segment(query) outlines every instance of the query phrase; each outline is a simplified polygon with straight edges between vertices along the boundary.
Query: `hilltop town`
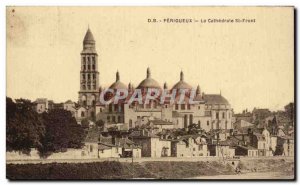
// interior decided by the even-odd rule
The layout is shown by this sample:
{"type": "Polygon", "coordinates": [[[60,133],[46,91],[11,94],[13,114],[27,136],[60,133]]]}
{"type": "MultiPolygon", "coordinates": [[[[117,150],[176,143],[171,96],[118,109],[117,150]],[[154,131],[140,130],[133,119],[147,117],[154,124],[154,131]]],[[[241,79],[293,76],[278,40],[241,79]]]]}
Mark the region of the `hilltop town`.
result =
{"type": "MultiPolygon", "coordinates": [[[[83,41],[83,49],[81,53],[80,88],[77,103],[70,100],[62,103],[56,103],[46,98],[39,98],[32,102],[28,103],[29,107],[24,107],[27,101],[11,100],[10,106],[15,112],[21,106],[23,110],[31,109],[36,113],[31,113],[36,120],[42,119],[46,122],[45,129],[51,131],[42,134],[45,138],[56,137],[55,134],[61,132],[63,137],[63,131],[70,132],[75,141],[68,140],[64,145],[61,144],[63,140],[55,141],[58,148],[51,146],[51,153],[43,156],[40,155],[47,142],[39,141],[35,138],[34,142],[27,144],[30,150],[25,153],[20,152],[22,147],[18,147],[18,141],[11,133],[16,133],[16,129],[9,126],[13,123],[15,114],[8,121],[8,131],[9,141],[7,155],[7,160],[38,159],[96,159],[119,158],[149,158],[172,157],[177,158],[188,157],[192,158],[211,157],[219,157],[225,159],[235,158],[240,156],[251,157],[294,156],[294,102],[285,105],[284,111],[272,111],[268,109],[255,108],[251,111],[245,110],[241,113],[235,113],[229,102],[221,93],[209,94],[202,92],[200,86],[192,87],[184,77],[184,71],[180,72],[179,81],[170,88],[165,82],[163,86],[152,76],[150,68],[146,69],[146,76],[137,87],[130,83],[126,85],[122,82],[120,73],[116,71],[116,80],[108,87],[102,87],[99,82],[98,61],[98,55],[95,47],[96,43],[91,30],[88,29],[83,41]],[[130,96],[139,90],[143,99],[129,102],[127,98],[120,99],[116,102],[104,103],[100,101],[102,93],[105,100],[111,100],[116,98],[120,90],[126,90],[130,96]],[[167,101],[160,102],[160,95],[155,97],[146,93],[150,89],[154,89],[158,92],[165,92],[169,94],[167,101]],[[55,121],[62,123],[67,121],[75,123],[65,128],[63,124],[51,127],[55,121]],[[171,99],[172,92],[178,92],[184,89],[184,95],[174,95],[174,103],[171,99]],[[193,99],[197,103],[189,104],[190,96],[194,89],[193,99]],[[143,100],[149,95],[153,98],[147,103],[143,100]],[[176,103],[180,98],[184,103],[176,103]]],[[[22,111],[19,115],[18,119],[22,119],[22,111]]],[[[42,131],[45,126],[41,126],[42,131]]]]}

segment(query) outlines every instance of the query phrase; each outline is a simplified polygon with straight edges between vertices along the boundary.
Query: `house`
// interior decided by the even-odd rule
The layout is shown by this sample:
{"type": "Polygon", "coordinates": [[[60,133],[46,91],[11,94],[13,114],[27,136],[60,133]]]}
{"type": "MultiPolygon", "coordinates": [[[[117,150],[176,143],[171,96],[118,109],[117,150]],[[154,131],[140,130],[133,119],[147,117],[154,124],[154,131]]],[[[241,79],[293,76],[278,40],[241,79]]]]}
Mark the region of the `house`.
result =
{"type": "Polygon", "coordinates": [[[258,157],[258,149],[255,148],[251,146],[244,146],[238,145],[237,147],[236,145],[235,154],[237,156],[243,156],[254,157],[258,157]]]}
{"type": "Polygon", "coordinates": [[[242,120],[239,120],[233,124],[235,130],[236,129],[247,128],[251,128],[255,125],[247,121],[240,119],[242,120]]]}
{"type": "Polygon", "coordinates": [[[132,135],[130,136],[134,142],[141,147],[141,157],[164,157],[171,156],[171,140],[169,139],[164,138],[163,136],[159,136],[154,133],[152,132],[154,131],[148,131],[144,129],[143,130],[135,131],[135,135],[132,135]]]}
{"type": "Polygon", "coordinates": [[[275,155],[290,156],[294,156],[294,137],[288,136],[278,136],[277,139],[277,145],[275,153],[275,155]]]}
{"type": "Polygon", "coordinates": [[[271,138],[270,133],[265,127],[262,132],[257,132],[253,133],[252,137],[252,141],[251,145],[258,149],[259,155],[260,156],[271,156],[273,155],[271,145],[271,138]]]}
{"type": "Polygon", "coordinates": [[[194,157],[205,156],[209,156],[209,153],[207,149],[207,144],[206,139],[204,136],[198,135],[185,135],[187,136],[182,136],[178,139],[172,140],[171,143],[171,156],[176,157],[194,157]]]}
{"type": "Polygon", "coordinates": [[[235,148],[228,143],[228,141],[220,141],[219,144],[210,144],[209,143],[208,148],[210,155],[211,156],[227,158],[233,158],[231,157],[235,156],[235,148]]]}

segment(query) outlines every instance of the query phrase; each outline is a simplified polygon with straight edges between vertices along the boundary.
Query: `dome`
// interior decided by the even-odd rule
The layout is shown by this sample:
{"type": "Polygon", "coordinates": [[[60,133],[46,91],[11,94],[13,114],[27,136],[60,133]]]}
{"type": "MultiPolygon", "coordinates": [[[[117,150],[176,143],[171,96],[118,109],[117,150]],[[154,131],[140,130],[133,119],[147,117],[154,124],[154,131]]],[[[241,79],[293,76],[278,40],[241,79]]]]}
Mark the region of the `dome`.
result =
{"type": "Polygon", "coordinates": [[[108,88],[111,89],[115,89],[113,90],[120,89],[127,89],[127,87],[124,83],[123,84],[120,80],[119,72],[117,70],[116,77],[116,81],[108,88]]]}
{"type": "Polygon", "coordinates": [[[86,43],[95,43],[95,40],[92,33],[89,28],[88,29],[84,38],[83,42],[86,43]]]}
{"type": "Polygon", "coordinates": [[[137,89],[150,88],[156,88],[161,89],[161,88],[158,82],[155,80],[151,78],[151,73],[149,68],[147,68],[147,78],[142,81],[138,86],[137,89]]]}
{"type": "Polygon", "coordinates": [[[180,77],[180,81],[175,84],[172,89],[192,89],[192,86],[185,82],[184,79],[184,75],[182,71],[181,70],[180,77]]]}

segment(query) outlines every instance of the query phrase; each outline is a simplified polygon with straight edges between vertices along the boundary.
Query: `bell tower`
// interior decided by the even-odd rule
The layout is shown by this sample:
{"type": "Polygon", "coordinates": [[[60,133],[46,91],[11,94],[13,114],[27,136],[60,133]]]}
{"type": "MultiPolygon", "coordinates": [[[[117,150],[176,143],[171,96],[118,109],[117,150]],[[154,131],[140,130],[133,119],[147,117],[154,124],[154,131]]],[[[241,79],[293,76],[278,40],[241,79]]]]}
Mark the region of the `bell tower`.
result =
{"type": "Polygon", "coordinates": [[[96,43],[92,33],[90,29],[88,28],[83,41],[83,49],[81,53],[81,62],[80,79],[79,104],[80,105],[87,108],[91,108],[94,107],[98,99],[99,94],[98,90],[99,86],[99,82],[98,61],[98,55],[95,47],[95,43],[96,43]]]}

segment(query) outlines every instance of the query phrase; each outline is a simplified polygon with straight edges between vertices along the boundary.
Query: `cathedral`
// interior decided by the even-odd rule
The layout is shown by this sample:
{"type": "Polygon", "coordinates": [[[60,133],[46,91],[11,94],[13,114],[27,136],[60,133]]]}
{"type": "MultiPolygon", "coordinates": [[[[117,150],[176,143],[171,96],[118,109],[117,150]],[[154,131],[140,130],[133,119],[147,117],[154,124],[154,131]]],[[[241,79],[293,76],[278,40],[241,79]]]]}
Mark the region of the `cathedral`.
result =
{"type": "MultiPolygon", "coordinates": [[[[81,53],[80,87],[78,100],[79,106],[76,116],[77,120],[81,120],[87,118],[95,121],[102,120],[106,127],[115,127],[126,130],[144,125],[147,125],[161,130],[165,129],[188,128],[189,125],[195,124],[199,127],[207,131],[220,129],[226,132],[233,128],[231,118],[232,120],[233,111],[228,101],[220,94],[206,94],[202,92],[198,84],[194,98],[198,102],[192,105],[187,101],[181,104],[173,103],[169,101],[159,102],[159,97],[146,104],[142,104],[135,102],[129,102],[127,98],[117,103],[103,103],[99,101],[101,93],[106,89],[113,90],[105,95],[105,99],[113,99],[119,89],[126,89],[130,95],[137,89],[141,91],[142,95],[145,96],[148,89],[156,89],[161,92],[164,91],[169,92],[178,91],[182,89],[187,90],[183,100],[188,99],[189,94],[193,88],[184,78],[184,74],[181,70],[179,77],[179,81],[170,88],[165,82],[163,86],[152,77],[150,67],[146,71],[145,77],[136,88],[131,84],[126,85],[122,82],[120,73],[117,70],[115,81],[109,87],[103,88],[99,85],[98,56],[96,49],[96,42],[90,29],[88,29],[83,41],[83,49],[81,53]]],[[[175,98],[178,99],[177,95],[175,98]]]]}

